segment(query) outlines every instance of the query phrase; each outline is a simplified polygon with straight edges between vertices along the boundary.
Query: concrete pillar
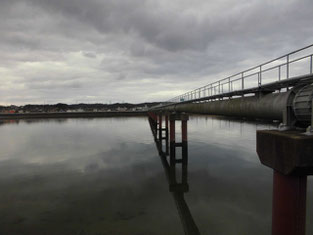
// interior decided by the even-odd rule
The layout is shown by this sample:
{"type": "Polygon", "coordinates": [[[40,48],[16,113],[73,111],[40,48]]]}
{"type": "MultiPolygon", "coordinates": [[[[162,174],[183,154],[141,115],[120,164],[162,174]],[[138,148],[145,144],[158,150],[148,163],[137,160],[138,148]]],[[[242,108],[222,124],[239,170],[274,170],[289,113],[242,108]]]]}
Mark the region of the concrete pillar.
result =
{"type": "Polygon", "coordinates": [[[312,159],[313,153],[313,136],[304,135],[304,134],[298,131],[284,131],[268,130],[266,131],[257,131],[257,150],[261,163],[273,169],[274,170],[273,185],[273,197],[272,220],[272,235],[305,235],[306,200],[307,182],[307,175],[313,175],[313,163],[312,159]]]}

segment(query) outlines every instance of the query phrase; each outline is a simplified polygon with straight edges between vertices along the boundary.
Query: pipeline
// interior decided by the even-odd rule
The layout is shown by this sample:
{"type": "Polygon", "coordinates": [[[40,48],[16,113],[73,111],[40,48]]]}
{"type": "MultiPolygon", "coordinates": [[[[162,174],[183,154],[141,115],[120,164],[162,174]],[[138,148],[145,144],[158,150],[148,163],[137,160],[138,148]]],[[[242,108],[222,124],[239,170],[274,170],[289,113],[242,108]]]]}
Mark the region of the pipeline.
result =
{"type": "Polygon", "coordinates": [[[287,92],[263,94],[262,93],[251,96],[236,98],[230,98],[226,100],[216,100],[194,103],[190,103],[184,102],[154,109],[157,111],[182,112],[191,113],[202,114],[219,115],[237,117],[255,118],[259,119],[282,120],[283,118],[283,113],[286,107],[292,107],[295,118],[303,123],[307,124],[311,122],[312,105],[313,89],[313,85],[305,85],[307,86],[295,87],[287,92]]]}

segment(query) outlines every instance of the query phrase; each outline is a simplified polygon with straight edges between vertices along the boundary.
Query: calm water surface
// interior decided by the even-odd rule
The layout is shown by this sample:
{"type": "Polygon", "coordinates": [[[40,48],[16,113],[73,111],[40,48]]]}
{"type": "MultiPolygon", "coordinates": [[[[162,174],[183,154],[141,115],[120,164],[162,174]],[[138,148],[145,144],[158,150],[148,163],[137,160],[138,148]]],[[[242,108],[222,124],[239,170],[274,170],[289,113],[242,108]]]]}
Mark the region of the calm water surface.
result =
{"type": "MultiPolygon", "coordinates": [[[[154,140],[147,118],[127,118],[79,119],[0,122],[0,235],[20,235],[24,234],[39,235],[67,235],[143,234],[185,234],[175,199],[169,189],[169,185],[154,140]]],[[[226,235],[258,235],[271,234],[272,171],[259,163],[255,150],[256,129],[264,129],[275,128],[275,125],[250,123],[239,121],[220,119],[207,116],[192,116],[188,124],[189,153],[188,176],[189,191],[184,194],[185,201],[193,219],[201,234],[226,235]]],[[[307,234],[313,234],[313,226],[309,223],[313,217],[311,180],[308,189],[308,199],[307,234]]]]}

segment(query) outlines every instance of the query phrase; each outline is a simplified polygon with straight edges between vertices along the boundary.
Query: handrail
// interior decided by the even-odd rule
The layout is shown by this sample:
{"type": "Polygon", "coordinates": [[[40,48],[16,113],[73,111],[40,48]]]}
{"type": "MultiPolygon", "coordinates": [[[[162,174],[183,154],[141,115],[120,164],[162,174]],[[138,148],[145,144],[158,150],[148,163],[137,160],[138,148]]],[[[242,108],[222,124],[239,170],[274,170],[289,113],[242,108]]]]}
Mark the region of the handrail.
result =
{"type": "Polygon", "coordinates": [[[165,102],[179,102],[189,100],[194,100],[205,97],[209,97],[213,95],[226,93],[234,90],[234,82],[235,83],[241,81],[241,84],[239,84],[239,89],[235,89],[236,90],[244,90],[245,86],[246,78],[252,77],[257,75],[258,79],[257,80],[258,84],[255,88],[259,87],[265,83],[262,80],[262,76],[265,72],[277,70],[278,74],[278,80],[280,81],[282,78],[282,68],[286,67],[285,73],[286,79],[290,79],[290,65],[296,62],[309,58],[309,62],[310,74],[312,74],[313,60],[313,54],[309,54],[290,60],[290,56],[303,51],[309,48],[313,48],[313,44],[307,46],[271,60],[250,68],[226,77],[203,86],[187,92],[178,96],[172,98],[165,102]],[[283,59],[286,61],[265,69],[264,66],[268,65],[274,62],[279,62],[283,59]],[[253,71],[258,69],[259,70],[248,74],[245,73],[253,71]],[[226,89],[224,93],[224,88],[226,89]]]}

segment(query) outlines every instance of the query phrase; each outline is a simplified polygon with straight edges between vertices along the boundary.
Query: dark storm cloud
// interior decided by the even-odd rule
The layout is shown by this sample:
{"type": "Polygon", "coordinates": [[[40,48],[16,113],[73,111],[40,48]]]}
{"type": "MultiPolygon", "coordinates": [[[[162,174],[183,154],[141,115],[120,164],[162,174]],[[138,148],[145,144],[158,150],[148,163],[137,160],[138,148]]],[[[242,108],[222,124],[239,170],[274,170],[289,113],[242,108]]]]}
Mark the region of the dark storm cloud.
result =
{"type": "MultiPolygon", "coordinates": [[[[64,1],[60,0],[30,0],[35,6],[39,6],[48,12],[57,16],[59,14],[67,18],[73,18],[81,23],[90,25],[102,33],[108,33],[135,34],[140,36],[144,40],[158,47],[169,51],[188,50],[205,50],[209,44],[216,40],[222,40],[227,36],[243,38],[258,36],[260,41],[262,41],[262,32],[267,37],[266,33],[280,34],[294,31],[300,22],[304,28],[310,25],[311,15],[310,6],[313,6],[312,1],[251,1],[247,4],[246,1],[229,1],[229,5],[221,4],[220,13],[212,12],[211,7],[218,6],[218,2],[210,4],[206,4],[204,9],[197,9],[198,11],[189,11],[186,9],[179,11],[170,8],[166,9],[166,3],[162,2],[135,0],[115,0],[99,1],[95,0],[91,1],[75,0],[64,1]],[[207,14],[198,15],[201,10],[207,11],[207,14]]],[[[189,7],[186,1],[180,3],[189,7]]],[[[285,35],[287,38],[295,35],[285,35]]]]}
{"type": "MultiPolygon", "coordinates": [[[[311,28],[313,2],[309,0],[246,1],[240,0],[207,1],[199,0],[192,1],[182,0],[165,1],[139,0],[26,0],[0,0],[0,51],[0,77],[2,84],[0,88],[1,103],[17,102],[16,93],[26,94],[55,102],[80,100],[91,101],[98,101],[126,100],[139,103],[142,99],[153,100],[164,100],[185,91],[262,62],[311,43],[313,38],[311,28]],[[72,82],[73,77],[79,77],[79,81],[72,82]],[[15,86],[11,81],[19,81],[15,86]],[[55,93],[59,90],[59,96],[55,93]]],[[[19,103],[23,103],[22,96],[19,103]]]]}

